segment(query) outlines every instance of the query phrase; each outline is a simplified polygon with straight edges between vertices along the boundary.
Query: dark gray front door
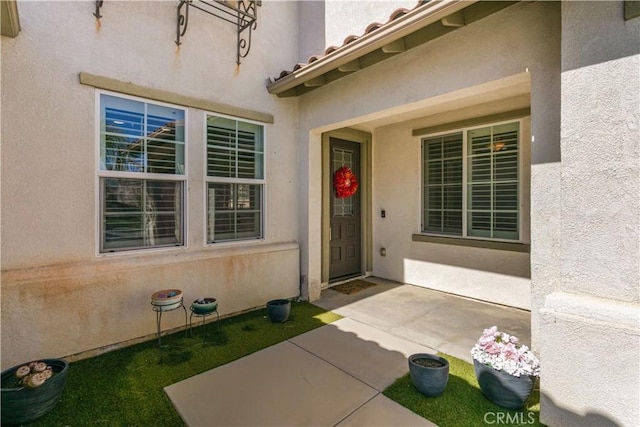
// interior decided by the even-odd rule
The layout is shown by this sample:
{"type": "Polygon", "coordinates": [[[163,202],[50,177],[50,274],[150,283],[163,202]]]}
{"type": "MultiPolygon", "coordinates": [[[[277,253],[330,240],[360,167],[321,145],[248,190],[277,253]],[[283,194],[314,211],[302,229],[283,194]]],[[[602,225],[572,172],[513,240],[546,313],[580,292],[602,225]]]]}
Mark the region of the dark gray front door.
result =
{"type": "Polygon", "coordinates": [[[333,281],[351,276],[356,276],[362,274],[361,265],[361,189],[360,187],[352,197],[337,197],[335,189],[335,172],[344,166],[351,169],[360,182],[360,144],[331,137],[330,142],[330,170],[331,178],[330,183],[331,187],[330,208],[331,215],[330,226],[330,257],[329,280],[333,281]]]}

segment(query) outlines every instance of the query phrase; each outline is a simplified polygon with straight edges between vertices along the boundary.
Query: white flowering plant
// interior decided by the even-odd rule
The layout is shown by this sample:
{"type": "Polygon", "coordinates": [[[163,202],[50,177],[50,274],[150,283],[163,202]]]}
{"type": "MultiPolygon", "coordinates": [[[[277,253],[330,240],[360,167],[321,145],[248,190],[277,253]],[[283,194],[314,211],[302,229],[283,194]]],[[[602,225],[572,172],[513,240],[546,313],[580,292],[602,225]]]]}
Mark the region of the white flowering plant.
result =
{"type": "Polygon", "coordinates": [[[495,325],[490,328],[485,329],[479,339],[471,350],[472,357],[480,363],[487,365],[498,371],[503,371],[511,375],[518,377],[522,375],[540,377],[540,367],[539,360],[527,346],[520,343],[517,337],[500,331],[495,325]]]}

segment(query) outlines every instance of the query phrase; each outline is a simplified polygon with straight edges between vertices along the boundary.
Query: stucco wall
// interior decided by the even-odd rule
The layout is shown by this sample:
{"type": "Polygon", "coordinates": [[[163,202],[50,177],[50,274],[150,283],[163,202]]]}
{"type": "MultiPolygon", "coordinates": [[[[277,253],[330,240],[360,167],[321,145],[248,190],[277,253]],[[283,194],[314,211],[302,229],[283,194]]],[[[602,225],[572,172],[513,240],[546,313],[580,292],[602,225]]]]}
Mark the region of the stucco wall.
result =
{"type": "MultiPolygon", "coordinates": [[[[420,232],[422,203],[421,172],[421,138],[411,136],[411,130],[419,127],[416,120],[378,129],[374,132],[373,233],[373,274],[377,276],[488,301],[530,310],[530,274],[529,253],[414,241],[411,236],[420,232]],[[385,247],[386,254],[382,256],[379,249],[385,247]],[[385,209],[385,218],[381,217],[380,212],[385,209]]],[[[521,156],[525,165],[521,173],[522,186],[525,190],[523,196],[523,205],[528,206],[529,168],[529,119],[523,121],[521,156]]],[[[480,117],[486,115],[479,106],[475,111],[480,117]]]]}
{"type": "MultiPolygon", "coordinates": [[[[532,193],[531,207],[552,224],[548,214],[555,210],[554,197],[543,200],[544,194],[550,194],[559,181],[536,170],[559,160],[559,83],[557,75],[559,68],[559,6],[548,1],[516,5],[391,59],[327,85],[301,97],[301,133],[312,131],[305,149],[310,161],[300,170],[310,181],[308,198],[301,196],[308,204],[309,224],[301,230],[303,275],[322,261],[316,249],[322,237],[312,224],[320,224],[321,158],[318,135],[323,131],[349,126],[373,132],[373,273],[390,278],[525,308],[530,308],[529,256],[523,254],[463,247],[438,248],[436,255],[432,244],[412,242],[411,234],[420,232],[419,183],[419,138],[411,135],[412,130],[428,122],[428,126],[446,122],[449,114],[452,121],[460,120],[458,109],[474,110],[467,100],[471,98],[505,102],[513,96],[511,85],[524,80],[531,109],[531,173],[544,187],[544,193],[532,193]],[[426,115],[411,123],[404,117],[416,110],[424,110],[426,115]],[[387,255],[383,260],[377,252],[381,246],[387,247],[387,255]],[[380,209],[388,210],[387,219],[380,219],[380,209]],[[375,122],[382,120],[389,128],[377,128],[375,122]],[[398,125],[388,126],[395,116],[398,125]],[[540,200],[550,204],[537,205],[540,200]]],[[[321,282],[320,278],[309,273],[309,285],[321,282]]],[[[480,116],[485,113],[479,108],[476,115],[480,116]]]]}
{"type": "Polygon", "coordinates": [[[551,425],[637,425],[640,414],[640,258],[640,46],[640,19],[623,20],[623,2],[562,2],[562,115],[561,222],[560,281],[554,284],[555,289],[544,293],[540,311],[540,350],[542,358],[541,422],[551,425]]]}
{"type": "MultiPolygon", "coordinates": [[[[94,2],[25,2],[20,4],[21,35],[13,39],[2,38],[2,367],[37,357],[57,357],[154,333],[156,319],[148,303],[152,292],[174,286],[184,291],[186,300],[212,294],[219,299],[222,315],[259,306],[271,297],[293,297],[299,293],[296,171],[290,166],[297,163],[296,132],[297,100],[276,100],[264,88],[265,76],[278,74],[281,66],[296,62],[297,5],[292,2],[263,2],[249,55],[236,67],[236,35],[234,25],[192,9],[180,49],[176,45],[176,2],[104,2],[100,24],[93,16],[94,2]],[[264,241],[205,247],[204,146],[204,111],[188,107],[187,156],[186,248],[106,256],[96,256],[96,229],[98,225],[96,179],[95,88],[79,84],[79,72],[86,72],[122,81],[272,115],[275,123],[266,125],[266,217],[264,241]]],[[[163,316],[163,329],[180,325],[179,316],[163,316]]]]}

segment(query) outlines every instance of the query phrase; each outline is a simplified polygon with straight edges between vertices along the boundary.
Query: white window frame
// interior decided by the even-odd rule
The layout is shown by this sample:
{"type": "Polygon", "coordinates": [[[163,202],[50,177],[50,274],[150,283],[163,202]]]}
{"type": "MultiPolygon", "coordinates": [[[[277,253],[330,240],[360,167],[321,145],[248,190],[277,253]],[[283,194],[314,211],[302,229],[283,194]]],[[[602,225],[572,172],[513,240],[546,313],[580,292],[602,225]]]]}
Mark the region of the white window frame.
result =
{"type": "Polygon", "coordinates": [[[266,210],[267,202],[267,141],[266,128],[265,124],[261,122],[237,117],[209,111],[205,111],[203,115],[203,144],[204,198],[204,222],[203,226],[204,232],[204,246],[214,247],[230,245],[240,245],[253,242],[253,243],[266,240],[267,216],[266,210]],[[208,176],[208,150],[209,148],[207,134],[209,117],[214,117],[231,120],[237,122],[251,124],[262,127],[262,164],[263,178],[259,179],[236,178],[222,177],[212,177],[208,176]],[[209,239],[209,200],[208,187],[210,183],[229,184],[240,184],[259,185],[261,189],[260,206],[260,236],[230,239],[215,241],[209,239]]]}
{"type": "Polygon", "coordinates": [[[105,90],[95,90],[95,170],[95,215],[96,219],[95,236],[95,248],[96,256],[106,256],[123,255],[140,252],[164,251],[188,248],[188,172],[189,167],[188,156],[188,109],[181,106],[105,90]],[[102,169],[101,144],[102,119],[101,114],[101,99],[103,95],[176,109],[184,111],[184,171],[180,174],[173,174],[115,171],[102,169]],[[105,178],[111,178],[134,179],[146,181],[167,181],[182,182],[182,193],[181,202],[182,206],[181,219],[181,229],[182,243],[144,247],[109,249],[104,249],[103,210],[103,189],[100,181],[105,178]]]}
{"type": "Polygon", "coordinates": [[[525,228],[525,218],[524,193],[525,176],[524,172],[525,160],[524,150],[525,144],[523,119],[512,119],[503,121],[474,126],[452,129],[445,131],[422,136],[420,140],[421,150],[420,166],[421,170],[420,197],[421,201],[420,208],[420,235],[442,237],[456,239],[461,239],[515,243],[524,243],[527,235],[525,228]],[[518,239],[511,239],[471,236],[468,233],[468,179],[469,167],[467,163],[468,145],[468,131],[501,125],[518,123],[518,169],[517,173],[518,187],[518,199],[517,203],[518,209],[518,239]],[[424,163],[425,159],[424,146],[424,141],[431,138],[455,134],[462,132],[462,235],[425,231],[424,214],[426,200],[424,191],[425,173],[424,163]]]}

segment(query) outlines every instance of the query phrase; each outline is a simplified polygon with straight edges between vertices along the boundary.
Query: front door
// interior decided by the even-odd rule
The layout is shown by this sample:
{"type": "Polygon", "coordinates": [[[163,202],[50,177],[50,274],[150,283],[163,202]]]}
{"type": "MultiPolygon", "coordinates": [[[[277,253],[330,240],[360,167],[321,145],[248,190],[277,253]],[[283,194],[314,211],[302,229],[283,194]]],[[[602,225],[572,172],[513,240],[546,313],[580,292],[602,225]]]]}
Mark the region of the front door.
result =
{"type": "Polygon", "coordinates": [[[331,187],[330,206],[330,253],[329,282],[345,278],[361,275],[362,271],[361,254],[361,191],[359,187],[354,194],[346,196],[349,187],[338,175],[338,184],[342,184],[342,192],[336,190],[336,172],[340,170],[342,178],[351,171],[358,181],[360,178],[360,144],[335,138],[330,138],[330,183],[331,187]],[[350,170],[340,169],[344,167],[350,170]]]}

